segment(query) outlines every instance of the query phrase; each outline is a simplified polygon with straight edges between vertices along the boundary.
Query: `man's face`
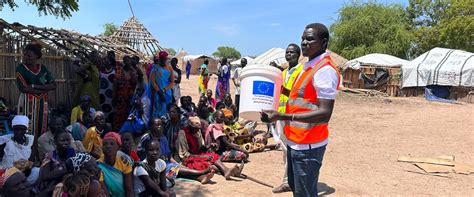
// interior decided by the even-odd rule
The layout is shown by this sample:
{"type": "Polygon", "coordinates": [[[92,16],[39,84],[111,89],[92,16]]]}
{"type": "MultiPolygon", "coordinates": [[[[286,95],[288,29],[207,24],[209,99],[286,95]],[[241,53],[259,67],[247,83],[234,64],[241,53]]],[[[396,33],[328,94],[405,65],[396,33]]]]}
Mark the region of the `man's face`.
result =
{"type": "Polygon", "coordinates": [[[247,60],[245,59],[241,59],[241,66],[244,67],[247,65],[247,60]]]}
{"type": "Polygon", "coordinates": [[[59,118],[55,118],[51,123],[50,125],[50,129],[53,133],[58,130],[64,128],[65,128],[64,122],[63,120],[59,118]]]}
{"type": "Polygon", "coordinates": [[[288,46],[287,50],[286,48],[285,59],[289,62],[295,62],[295,61],[297,62],[299,58],[299,53],[296,48],[297,47],[292,46],[288,46]]]}
{"type": "Polygon", "coordinates": [[[57,137],[57,139],[55,139],[55,144],[57,148],[61,148],[61,149],[65,150],[70,147],[71,142],[71,138],[69,134],[70,133],[63,132],[65,133],[61,133],[60,136],[57,137]]]}
{"type": "Polygon", "coordinates": [[[157,132],[155,133],[162,132],[163,126],[162,128],[162,123],[161,119],[155,119],[151,122],[153,123],[150,126],[150,130],[151,128],[152,132],[157,132]]]}
{"type": "Polygon", "coordinates": [[[307,57],[311,57],[316,55],[319,52],[323,50],[327,41],[326,40],[322,40],[317,37],[316,31],[312,28],[309,28],[304,30],[302,37],[301,46],[303,55],[307,57]]]}

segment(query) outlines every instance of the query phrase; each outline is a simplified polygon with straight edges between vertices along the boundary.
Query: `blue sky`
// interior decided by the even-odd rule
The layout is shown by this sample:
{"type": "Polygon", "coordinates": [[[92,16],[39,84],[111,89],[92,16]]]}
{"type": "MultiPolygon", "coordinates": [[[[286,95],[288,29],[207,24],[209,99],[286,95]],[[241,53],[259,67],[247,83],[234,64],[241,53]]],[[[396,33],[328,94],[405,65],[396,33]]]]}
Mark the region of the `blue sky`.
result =
{"type": "MultiPolygon", "coordinates": [[[[163,47],[170,47],[178,50],[182,48],[191,54],[205,53],[210,54],[216,51],[218,46],[233,46],[244,55],[258,55],[273,47],[285,48],[291,41],[299,44],[301,34],[305,25],[312,22],[320,22],[328,26],[337,19],[337,11],[348,1],[340,0],[131,0],[135,15],[159,41],[163,47]]],[[[72,17],[65,20],[51,16],[40,16],[34,6],[29,6],[22,0],[17,0],[19,7],[12,11],[7,6],[0,12],[0,17],[10,22],[19,22],[26,25],[30,25],[69,29],[88,34],[97,35],[103,32],[103,24],[110,23],[120,25],[131,16],[127,0],[79,0],[79,11],[74,13],[72,17]]],[[[377,2],[407,4],[407,0],[380,0],[377,2]]]]}

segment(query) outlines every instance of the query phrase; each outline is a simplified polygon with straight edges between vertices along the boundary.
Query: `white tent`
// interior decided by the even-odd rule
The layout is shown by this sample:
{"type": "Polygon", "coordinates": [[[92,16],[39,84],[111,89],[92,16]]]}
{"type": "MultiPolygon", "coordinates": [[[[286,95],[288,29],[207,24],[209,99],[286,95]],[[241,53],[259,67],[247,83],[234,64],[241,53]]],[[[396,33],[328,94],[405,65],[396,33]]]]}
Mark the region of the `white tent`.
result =
{"type": "Polygon", "coordinates": [[[474,71],[474,54],[469,52],[459,50],[440,48],[434,48],[402,66],[402,75],[403,79],[402,83],[402,87],[412,87],[432,85],[453,86],[459,86],[474,87],[474,79],[473,75],[474,71]]]}
{"type": "Polygon", "coordinates": [[[375,53],[374,54],[370,54],[351,60],[347,62],[342,66],[343,70],[348,69],[346,68],[351,68],[355,70],[359,70],[361,65],[374,65],[386,67],[400,67],[404,64],[408,63],[408,61],[400,58],[385,54],[381,54],[375,53]]]}
{"type": "MultiPolygon", "coordinates": [[[[236,66],[241,64],[241,60],[242,58],[241,58],[239,59],[234,61],[230,63],[232,66],[236,66]]],[[[246,57],[242,57],[246,59],[247,59],[247,64],[253,64],[254,59],[248,56],[244,56],[246,57]]]]}
{"type": "Polygon", "coordinates": [[[273,48],[269,50],[255,58],[252,64],[270,65],[270,62],[274,61],[276,64],[281,65],[284,63],[286,63],[285,54],[285,50],[281,48],[273,48]]]}

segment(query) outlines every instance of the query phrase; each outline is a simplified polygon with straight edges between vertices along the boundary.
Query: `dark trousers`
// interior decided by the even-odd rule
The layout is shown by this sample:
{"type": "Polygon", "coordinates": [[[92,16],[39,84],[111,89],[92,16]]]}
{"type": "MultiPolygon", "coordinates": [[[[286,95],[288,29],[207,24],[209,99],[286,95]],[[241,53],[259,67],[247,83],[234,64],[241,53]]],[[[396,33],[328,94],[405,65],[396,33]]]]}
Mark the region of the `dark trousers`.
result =
{"type": "Polygon", "coordinates": [[[323,157],[326,149],[326,145],[322,147],[306,150],[294,150],[287,146],[287,152],[288,182],[293,192],[293,197],[303,197],[318,196],[317,182],[318,184],[319,173],[322,163],[323,157]]]}
{"type": "Polygon", "coordinates": [[[235,104],[237,108],[237,114],[239,114],[239,110],[240,100],[240,95],[235,95],[235,104]]]}

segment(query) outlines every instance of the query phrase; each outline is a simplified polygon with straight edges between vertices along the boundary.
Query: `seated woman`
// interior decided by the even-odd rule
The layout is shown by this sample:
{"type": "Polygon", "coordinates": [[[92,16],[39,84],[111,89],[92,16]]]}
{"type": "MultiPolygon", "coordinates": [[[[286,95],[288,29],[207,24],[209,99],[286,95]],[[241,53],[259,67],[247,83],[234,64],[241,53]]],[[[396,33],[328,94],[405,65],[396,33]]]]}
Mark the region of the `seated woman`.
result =
{"type": "MultiPolygon", "coordinates": [[[[38,150],[40,159],[43,160],[47,154],[56,150],[55,136],[57,131],[62,130],[66,131],[65,130],[66,121],[63,119],[59,117],[52,117],[50,120],[49,127],[49,131],[46,132],[41,135],[38,139],[38,150]]],[[[68,138],[70,141],[70,147],[74,149],[75,151],[79,152],[84,151],[84,148],[81,141],[73,141],[72,136],[69,132],[66,133],[71,136],[68,138]]]]}
{"type": "Polygon", "coordinates": [[[13,167],[15,161],[23,159],[28,160],[30,159],[32,150],[31,149],[34,140],[34,136],[26,134],[29,124],[29,120],[27,116],[21,115],[17,115],[12,119],[13,134],[9,134],[0,136],[0,146],[1,144],[0,151],[4,151],[3,158],[1,163],[1,167],[6,168],[13,167]]]}
{"type": "Polygon", "coordinates": [[[98,111],[94,115],[93,122],[93,126],[88,129],[85,136],[82,141],[83,144],[86,151],[92,154],[97,159],[102,157],[102,139],[107,133],[111,132],[111,128],[110,124],[106,123],[105,120],[105,116],[103,112],[98,111]]]}
{"type": "Polygon", "coordinates": [[[41,190],[40,196],[51,196],[56,185],[62,181],[63,176],[67,174],[68,172],[66,165],[66,160],[75,155],[75,150],[70,147],[71,143],[71,137],[69,133],[64,129],[57,129],[54,134],[54,140],[56,149],[46,155],[41,165],[39,178],[38,183],[38,188],[40,192],[41,190]]]}
{"type": "Polygon", "coordinates": [[[57,184],[53,194],[53,196],[63,196],[63,194],[68,194],[68,196],[96,196],[101,197],[105,196],[105,185],[101,185],[98,176],[99,172],[96,161],[93,156],[88,153],[82,152],[84,153],[77,153],[66,161],[66,164],[69,174],[64,177],[63,182],[57,184]]]}
{"type": "Polygon", "coordinates": [[[76,122],[69,126],[65,128],[72,134],[74,140],[82,141],[86,133],[88,128],[91,126],[92,122],[92,117],[90,113],[83,113],[82,118],[83,119],[80,119],[76,122]]]}
{"type": "Polygon", "coordinates": [[[197,180],[204,184],[208,183],[214,174],[213,170],[210,168],[203,170],[197,170],[191,169],[181,165],[172,158],[172,153],[169,147],[169,144],[166,137],[163,133],[163,121],[158,118],[152,118],[149,123],[150,131],[142,137],[138,146],[137,150],[140,156],[140,158],[145,159],[146,157],[146,152],[144,146],[145,142],[149,140],[154,139],[158,140],[160,144],[160,159],[166,162],[166,175],[168,182],[169,182],[167,186],[169,187],[173,185],[173,183],[177,176],[189,179],[197,180]]]}
{"type": "Polygon", "coordinates": [[[139,136],[143,134],[146,129],[148,121],[149,121],[151,104],[150,105],[150,100],[147,93],[145,93],[145,85],[140,83],[136,89],[134,97],[132,99],[132,108],[128,117],[126,121],[122,125],[120,129],[119,133],[129,132],[133,132],[134,136],[139,136]]]}
{"type": "Polygon", "coordinates": [[[27,183],[26,177],[21,171],[14,167],[10,167],[12,168],[4,168],[0,169],[0,192],[1,196],[8,197],[13,197],[34,196],[31,192],[31,188],[27,183]]]}
{"type": "Polygon", "coordinates": [[[128,132],[121,134],[121,139],[122,143],[121,148],[119,151],[125,154],[131,158],[134,163],[136,163],[140,162],[137,152],[135,152],[132,148],[133,145],[134,147],[134,139],[132,133],[128,132]]]}
{"type": "Polygon", "coordinates": [[[177,152],[174,150],[176,150],[174,145],[176,141],[177,136],[180,129],[187,124],[187,119],[184,115],[180,114],[179,108],[176,104],[172,103],[167,106],[168,113],[163,117],[162,118],[164,121],[163,127],[164,135],[166,136],[167,140],[169,143],[169,149],[173,152],[177,152]]]}
{"type": "Polygon", "coordinates": [[[118,152],[122,144],[120,134],[113,132],[109,132],[104,136],[103,141],[103,151],[104,157],[98,160],[99,161],[98,165],[101,170],[100,176],[99,180],[105,184],[106,190],[110,196],[123,197],[121,196],[134,197],[133,181],[132,170],[132,162],[130,158],[126,155],[118,152]]]}
{"type": "Polygon", "coordinates": [[[91,115],[95,113],[96,111],[93,107],[89,106],[91,105],[91,97],[89,96],[82,96],[80,99],[80,104],[72,109],[71,113],[70,122],[71,125],[81,119],[83,113],[85,112],[89,112],[91,115]]]}
{"type": "Polygon", "coordinates": [[[133,173],[135,177],[135,191],[140,197],[157,196],[156,193],[160,196],[176,196],[174,190],[167,187],[166,182],[166,162],[160,159],[160,142],[156,139],[149,138],[149,139],[145,141],[143,145],[144,145],[146,154],[146,159],[139,163],[137,167],[135,168],[133,173]]]}
{"type": "Polygon", "coordinates": [[[211,117],[211,113],[215,111],[214,110],[213,107],[209,106],[208,102],[207,101],[207,97],[203,96],[201,96],[197,107],[197,113],[198,115],[201,119],[206,121],[210,123],[213,121],[211,117]]]}
{"type": "Polygon", "coordinates": [[[204,140],[202,136],[202,132],[200,130],[201,125],[199,117],[194,117],[192,116],[188,118],[188,125],[184,127],[179,131],[178,136],[176,143],[177,151],[177,155],[176,160],[182,162],[182,165],[192,169],[199,170],[204,170],[210,167],[216,170],[226,178],[226,180],[229,180],[231,176],[239,176],[243,168],[243,164],[240,166],[235,165],[234,167],[230,169],[225,166],[222,162],[218,155],[214,153],[208,153],[204,144],[204,140]]]}
{"type": "Polygon", "coordinates": [[[214,152],[220,155],[223,162],[246,162],[248,158],[248,152],[244,150],[239,146],[229,141],[226,135],[223,133],[224,127],[223,120],[224,122],[224,113],[220,110],[215,113],[215,123],[211,124],[206,131],[206,135],[205,138],[206,142],[206,146],[214,152]]]}
{"type": "Polygon", "coordinates": [[[235,119],[235,121],[237,121],[239,116],[238,117],[238,112],[237,107],[233,102],[232,98],[230,93],[225,93],[223,103],[224,101],[225,107],[225,108],[231,110],[233,114],[233,116],[235,119]]]}

